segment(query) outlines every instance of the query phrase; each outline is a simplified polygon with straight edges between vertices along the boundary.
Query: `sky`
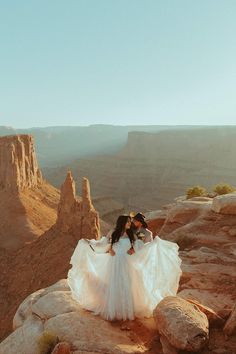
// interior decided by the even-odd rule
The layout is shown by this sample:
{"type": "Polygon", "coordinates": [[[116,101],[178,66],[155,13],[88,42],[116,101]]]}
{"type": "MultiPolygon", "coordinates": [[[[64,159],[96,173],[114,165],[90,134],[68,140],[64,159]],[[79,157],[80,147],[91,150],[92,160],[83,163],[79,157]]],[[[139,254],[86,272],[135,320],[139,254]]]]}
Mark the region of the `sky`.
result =
{"type": "Polygon", "coordinates": [[[213,125],[236,124],[236,0],[39,0],[0,0],[0,124],[17,128],[70,125],[111,124],[124,125],[145,125],[150,124],[165,125],[200,124],[213,125]]]}

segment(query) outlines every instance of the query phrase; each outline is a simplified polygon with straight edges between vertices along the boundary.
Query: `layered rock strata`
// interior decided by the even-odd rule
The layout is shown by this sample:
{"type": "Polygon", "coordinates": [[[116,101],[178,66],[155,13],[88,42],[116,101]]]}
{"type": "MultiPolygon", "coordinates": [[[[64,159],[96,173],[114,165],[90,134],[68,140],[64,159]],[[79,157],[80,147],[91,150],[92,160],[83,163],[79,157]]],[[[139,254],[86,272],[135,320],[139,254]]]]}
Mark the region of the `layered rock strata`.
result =
{"type": "Polygon", "coordinates": [[[32,135],[16,135],[14,136],[10,136],[0,137],[0,190],[10,191],[14,192],[17,191],[21,191],[27,188],[34,188],[40,186],[42,183],[42,175],[38,165],[34,145],[34,141],[32,135]]]}

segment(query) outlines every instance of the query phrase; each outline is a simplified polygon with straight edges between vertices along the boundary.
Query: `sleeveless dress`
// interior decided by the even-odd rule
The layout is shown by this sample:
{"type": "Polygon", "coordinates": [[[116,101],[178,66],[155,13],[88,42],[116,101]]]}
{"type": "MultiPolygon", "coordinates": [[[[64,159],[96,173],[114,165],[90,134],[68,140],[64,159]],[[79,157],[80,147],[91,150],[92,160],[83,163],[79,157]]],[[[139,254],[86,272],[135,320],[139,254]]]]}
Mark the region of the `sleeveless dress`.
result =
{"type": "Polygon", "coordinates": [[[132,320],[136,317],[150,317],[157,304],[166,296],[171,295],[176,295],[181,274],[181,260],[178,255],[178,244],[164,240],[156,236],[153,241],[145,244],[140,240],[135,240],[134,245],[135,253],[132,255],[126,254],[131,245],[128,236],[122,236],[117,243],[113,244],[113,250],[117,253],[113,256],[106,252],[110,246],[109,242],[107,237],[103,237],[99,240],[90,240],[93,250],[84,239],[79,240],[70,261],[72,268],[69,270],[67,280],[72,293],[72,297],[85,309],[89,310],[107,320],[132,320]]]}

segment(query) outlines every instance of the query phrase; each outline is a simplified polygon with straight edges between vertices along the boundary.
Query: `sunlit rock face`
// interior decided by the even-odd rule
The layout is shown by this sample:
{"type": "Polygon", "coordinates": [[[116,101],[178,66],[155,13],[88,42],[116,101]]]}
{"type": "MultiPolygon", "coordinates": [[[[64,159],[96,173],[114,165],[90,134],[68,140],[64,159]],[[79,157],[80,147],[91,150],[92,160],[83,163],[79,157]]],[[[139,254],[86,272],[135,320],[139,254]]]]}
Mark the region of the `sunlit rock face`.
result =
{"type": "Polygon", "coordinates": [[[59,201],[59,191],[45,181],[39,168],[34,143],[34,138],[30,135],[10,135],[8,136],[0,137],[0,216],[0,247],[9,250],[15,250],[23,246],[25,243],[34,241],[55,223],[57,214],[57,205],[59,201]]]}
{"type": "Polygon", "coordinates": [[[96,238],[96,239],[100,237],[100,228],[99,217],[98,213],[95,209],[92,204],[90,193],[90,187],[88,179],[83,178],[82,187],[82,198],[76,198],[75,184],[74,180],[70,171],[68,171],[67,176],[64,182],[61,187],[61,196],[58,208],[58,216],[56,226],[60,231],[68,233],[72,233],[76,238],[80,238],[84,237],[89,238],[96,238]]]}
{"type": "Polygon", "coordinates": [[[42,183],[42,175],[40,169],[39,169],[35,152],[33,136],[29,135],[15,135],[13,136],[0,137],[0,190],[8,190],[13,192],[25,190],[23,189],[28,188],[34,188],[40,186],[42,183]]]}

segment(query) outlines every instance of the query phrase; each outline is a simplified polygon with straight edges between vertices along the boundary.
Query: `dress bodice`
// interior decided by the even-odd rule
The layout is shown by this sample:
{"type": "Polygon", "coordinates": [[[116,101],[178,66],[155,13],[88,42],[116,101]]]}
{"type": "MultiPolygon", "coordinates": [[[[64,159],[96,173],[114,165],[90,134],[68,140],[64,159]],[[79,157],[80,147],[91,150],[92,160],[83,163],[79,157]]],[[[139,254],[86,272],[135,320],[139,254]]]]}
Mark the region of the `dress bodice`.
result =
{"type": "Polygon", "coordinates": [[[130,249],[131,245],[130,241],[128,236],[121,236],[118,242],[116,242],[113,244],[113,248],[116,253],[122,253],[122,254],[126,252],[130,249]]]}

